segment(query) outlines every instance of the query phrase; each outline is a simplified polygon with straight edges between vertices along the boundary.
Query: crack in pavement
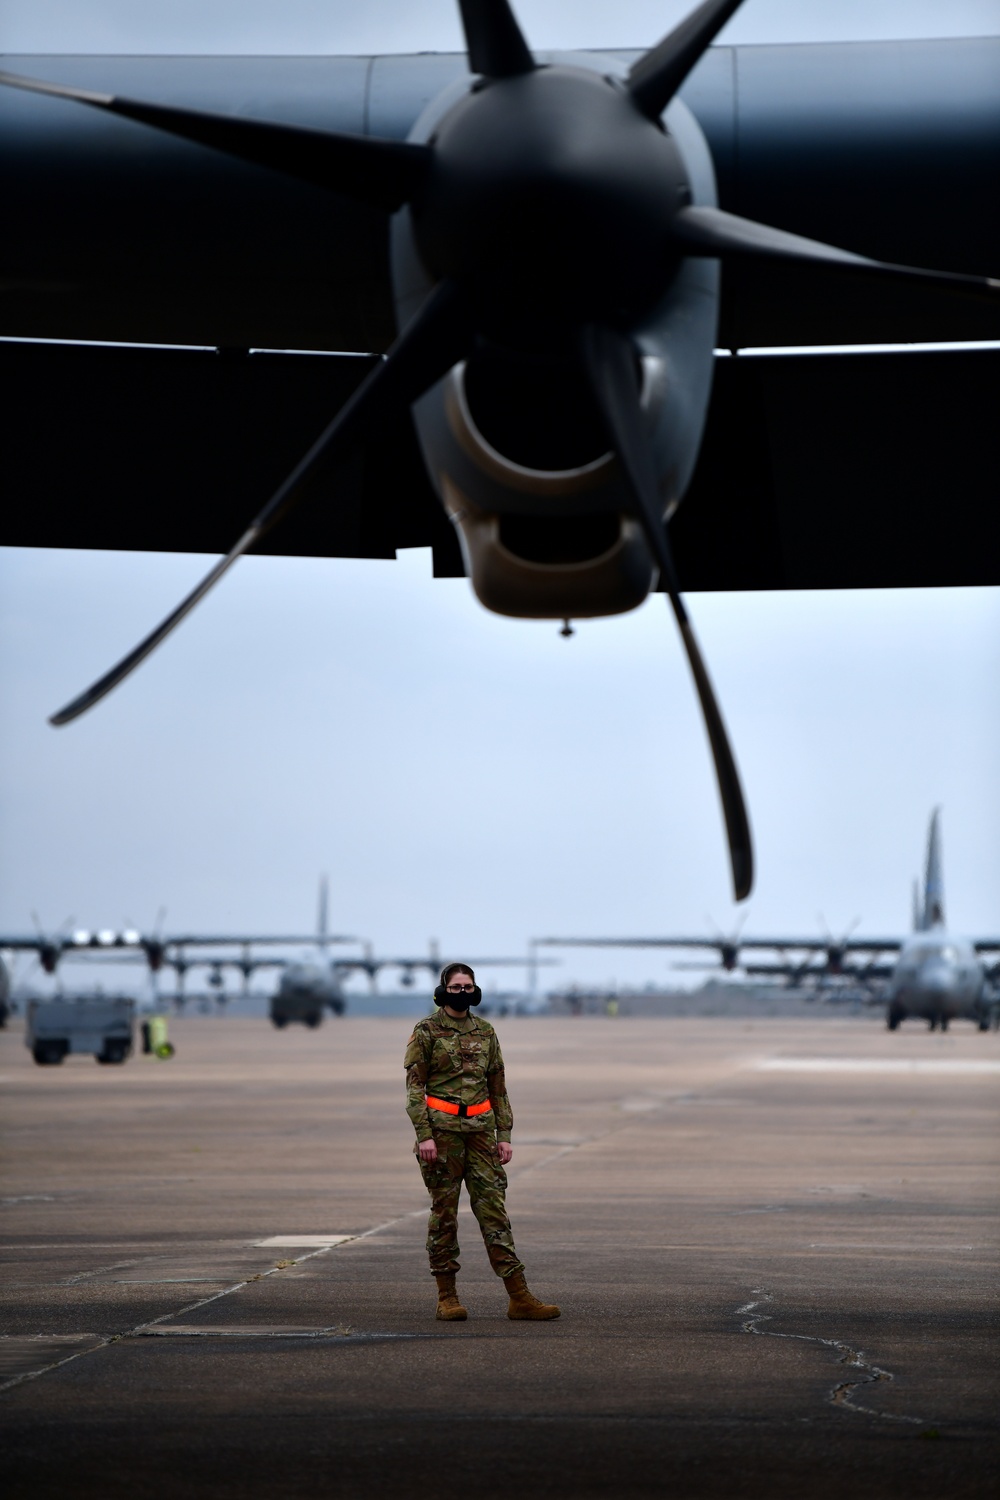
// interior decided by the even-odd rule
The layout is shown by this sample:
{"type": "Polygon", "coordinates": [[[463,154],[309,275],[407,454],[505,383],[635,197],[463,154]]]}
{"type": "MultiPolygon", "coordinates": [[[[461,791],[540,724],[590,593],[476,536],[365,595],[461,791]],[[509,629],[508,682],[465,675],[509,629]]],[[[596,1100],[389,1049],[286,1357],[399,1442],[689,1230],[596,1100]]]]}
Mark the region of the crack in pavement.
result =
{"type": "Polygon", "coordinates": [[[878,1408],[860,1404],[852,1399],[855,1392],[865,1387],[893,1382],[895,1376],[867,1360],[862,1350],[855,1349],[842,1340],[798,1333],[785,1333],[761,1328],[758,1324],[771,1320],[771,1314],[757,1313],[754,1309],[774,1303],[774,1294],[759,1288],[752,1291],[752,1299],[736,1310],[737,1316],[749,1315],[741,1325],[741,1332],[759,1336],[808,1342],[836,1350],[839,1356],[838,1362],[859,1371],[858,1377],[838,1382],[829,1393],[830,1404],[883,1420],[923,1426],[923,1419],[907,1415],[901,1415],[878,1408]]]}

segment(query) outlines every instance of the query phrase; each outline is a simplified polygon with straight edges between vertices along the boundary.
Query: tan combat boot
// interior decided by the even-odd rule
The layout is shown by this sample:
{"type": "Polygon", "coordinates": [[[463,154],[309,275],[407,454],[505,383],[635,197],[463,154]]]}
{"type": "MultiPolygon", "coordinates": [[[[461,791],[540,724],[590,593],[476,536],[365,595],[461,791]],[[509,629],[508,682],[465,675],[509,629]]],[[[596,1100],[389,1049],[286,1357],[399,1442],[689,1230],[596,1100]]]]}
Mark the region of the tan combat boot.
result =
{"type": "Polygon", "coordinates": [[[507,1315],[510,1319],[548,1320],[560,1317],[560,1308],[552,1304],[545,1304],[531,1294],[527,1287],[523,1272],[515,1272],[503,1281],[510,1297],[507,1315]]]}
{"type": "Polygon", "coordinates": [[[456,1290],[456,1280],[455,1273],[435,1273],[438,1290],[438,1299],[436,1318],[443,1321],[458,1321],[467,1319],[467,1309],[461,1305],[456,1290]]]}

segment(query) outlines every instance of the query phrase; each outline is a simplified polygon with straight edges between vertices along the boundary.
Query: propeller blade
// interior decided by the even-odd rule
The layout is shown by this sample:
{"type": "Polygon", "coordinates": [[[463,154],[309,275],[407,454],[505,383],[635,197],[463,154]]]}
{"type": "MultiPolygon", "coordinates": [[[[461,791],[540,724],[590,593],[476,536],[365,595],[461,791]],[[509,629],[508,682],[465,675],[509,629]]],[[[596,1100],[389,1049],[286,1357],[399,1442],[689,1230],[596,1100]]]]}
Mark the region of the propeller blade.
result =
{"type": "Polygon", "coordinates": [[[582,345],[585,367],[610,440],[634,500],[637,515],[643,527],[675,615],[696,686],[711,747],[727,831],[735,900],[744,900],[751,892],[753,881],[753,851],[749,822],[736,764],[719,707],[678,584],[676,570],[662,514],[663,510],[651,450],[642,424],[636,354],[629,340],[609,328],[591,325],[583,330],[582,345]]]}
{"type": "Polygon", "coordinates": [[[633,65],[629,75],[628,86],[640,110],[651,120],[658,120],[690,72],[719,31],[741,4],[743,0],[707,0],[633,65]]]}
{"type": "Polygon", "coordinates": [[[423,180],[432,150],[421,145],[322,131],[179,108],[173,108],[0,72],[0,84],[84,103],[213,148],[227,154],[392,211],[408,200],[423,180]]]}
{"type": "Polygon", "coordinates": [[[835,268],[879,277],[913,281],[948,290],[996,299],[1000,291],[1000,279],[927,270],[878,261],[832,246],[749,220],[716,208],[692,206],[679,210],[673,219],[672,232],[687,253],[704,256],[769,258],[835,268]]]}
{"type": "Polygon", "coordinates": [[[511,77],[532,71],[536,65],[507,0],[459,0],[470,70],[492,79],[511,77]]]}
{"type": "Polygon", "coordinates": [[[470,337],[460,297],[451,284],[442,282],[410,325],[403,331],[384,361],[374,368],[228,553],[172,612],[120,662],[48,720],[54,727],[69,723],[100,701],[144,660],[174,630],[244,553],[265,535],[299,501],[304,483],[319,466],[343,460],[379,423],[389,407],[410,405],[466,354],[470,337]]]}

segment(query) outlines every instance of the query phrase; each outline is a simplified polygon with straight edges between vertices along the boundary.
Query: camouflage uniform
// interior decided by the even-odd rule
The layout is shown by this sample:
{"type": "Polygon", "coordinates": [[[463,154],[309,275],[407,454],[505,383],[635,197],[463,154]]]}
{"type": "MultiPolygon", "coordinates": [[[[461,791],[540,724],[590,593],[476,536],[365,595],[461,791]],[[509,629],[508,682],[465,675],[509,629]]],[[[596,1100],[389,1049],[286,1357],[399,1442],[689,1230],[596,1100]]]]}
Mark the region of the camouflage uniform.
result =
{"type": "Polygon", "coordinates": [[[456,1020],[441,1008],[415,1025],[405,1055],[407,1110],[419,1142],[434,1139],[439,1157],[432,1164],[417,1160],[431,1200],[427,1245],[431,1274],[458,1272],[457,1208],[463,1179],[494,1270],[504,1278],[524,1269],[517,1257],[504,1201],[507,1179],[499,1158],[497,1141],[510,1142],[512,1113],[506,1090],[503,1061],[497,1037],[490,1023],[469,1013],[456,1020]],[[478,1116],[462,1117],[427,1108],[426,1095],[469,1106],[489,1100],[493,1109],[478,1116]]]}

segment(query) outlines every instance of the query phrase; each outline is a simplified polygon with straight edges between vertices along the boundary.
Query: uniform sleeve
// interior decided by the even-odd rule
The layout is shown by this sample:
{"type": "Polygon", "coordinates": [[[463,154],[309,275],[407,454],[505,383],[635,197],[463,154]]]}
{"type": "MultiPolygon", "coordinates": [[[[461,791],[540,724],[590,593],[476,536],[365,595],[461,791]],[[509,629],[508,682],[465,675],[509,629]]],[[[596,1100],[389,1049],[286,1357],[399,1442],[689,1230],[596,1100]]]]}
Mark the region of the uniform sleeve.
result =
{"type": "Polygon", "coordinates": [[[417,1140],[421,1142],[433,1138],[425,1098],[426,1083],[428,1075],[432,1040],[424,1029],[418,1026],[414,1030],[409,1040],[404,1059],[406,1090],[406,1110],[416,1132],[417,1140]]]}
{"type": "Polygon", "coordinates": [[[493,1109],[499,1141],[510,1142],[513,1123],[513,1114],[506,1090],[505,1071],[499,1042],[494,1032],[492,1039],[487,1079],[489,1096],[493,1109]]]}

